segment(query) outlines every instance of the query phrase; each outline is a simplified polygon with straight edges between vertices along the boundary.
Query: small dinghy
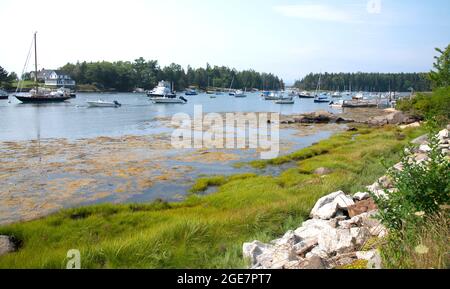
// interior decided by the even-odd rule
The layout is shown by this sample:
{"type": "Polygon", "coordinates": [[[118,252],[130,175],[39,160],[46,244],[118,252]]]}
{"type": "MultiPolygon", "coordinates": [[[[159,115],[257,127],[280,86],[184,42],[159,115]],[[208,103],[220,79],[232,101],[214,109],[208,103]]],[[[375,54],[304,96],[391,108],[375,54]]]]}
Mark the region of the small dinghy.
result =
{"type": "Polygon", "coordinates": [[[88,101],[87,104],[91,107],[120,107],[121,105],[118,101],[108,102],[100,100],[96,101],[88,101]]]}
{"type": "Polygon", "coordinates": [[[275,101],[276,104],[294,104],[295,102],[293,98],[294,97],[290,97],[288,98],[282,98],[278,100],[275,101]]]}

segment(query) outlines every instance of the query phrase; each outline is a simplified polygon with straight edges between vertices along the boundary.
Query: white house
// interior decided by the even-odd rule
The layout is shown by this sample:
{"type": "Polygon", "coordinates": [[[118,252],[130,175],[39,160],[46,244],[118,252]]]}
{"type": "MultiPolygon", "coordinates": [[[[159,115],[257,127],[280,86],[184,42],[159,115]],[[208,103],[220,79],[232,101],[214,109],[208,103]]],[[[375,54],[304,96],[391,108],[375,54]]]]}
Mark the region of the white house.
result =
{"type": "MultiPolygon", "coordinates": [[[[39,71],[38,72],[38,80],[43,81],[45,81],[45,85],[49,86],[62,87],[74,87],[76,84],[74,80],[67,74],[60,70],[49,70],[43,69],[39,71]]],[[[31,78],[34,78],[34,72],[31,73],[31,78]]]]}

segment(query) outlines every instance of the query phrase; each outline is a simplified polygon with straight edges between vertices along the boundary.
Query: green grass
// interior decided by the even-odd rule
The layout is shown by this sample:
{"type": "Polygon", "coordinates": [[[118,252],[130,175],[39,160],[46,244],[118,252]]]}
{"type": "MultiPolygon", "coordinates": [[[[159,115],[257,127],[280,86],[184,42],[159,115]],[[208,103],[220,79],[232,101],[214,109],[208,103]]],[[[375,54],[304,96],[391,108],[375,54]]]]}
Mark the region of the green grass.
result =
{"type": "MultiPolygon", "coordinates": [[[[318,198],[331,192],[343,189],[348,193],[355,193],[374,181],[386,172],[381,160],[388,164],[393,164],[400,159],[400,152],[407,141],[424,133],[421,129],[406,130],[403,137],[399,139],[397,129],[392,127],[373,129],[360,127],[359,131],[340,133],[311,147],[279,159],[282,163],[291,162],[298,164],[277,177],[250,175],[206,178],[197,182],[192,191],[200,192],[212,185],[219,185],[218,192],[207,196],[192,194],[183,202],[170,204],[162,202],[144,205],[104,205],[65,210],[43,219],[1,227],[0,234],[12,235],[23,243],[18,252],[0,257],[0,268],[65,268],[67,250],[78,248],[81,252],[81,264],[83,268],[242,268],[246,266],[241,253],[242,243],[258,239],[264,242],[278,237],[287,230],[296,228],[307,218],[310,210],[318,198]],[[327,167],[333,170],[332,174],[322,177],[310,173],[318,167],[327,167]]],[[[263,166],[281,163],[276,160],[266,162],[263,166]]]]}

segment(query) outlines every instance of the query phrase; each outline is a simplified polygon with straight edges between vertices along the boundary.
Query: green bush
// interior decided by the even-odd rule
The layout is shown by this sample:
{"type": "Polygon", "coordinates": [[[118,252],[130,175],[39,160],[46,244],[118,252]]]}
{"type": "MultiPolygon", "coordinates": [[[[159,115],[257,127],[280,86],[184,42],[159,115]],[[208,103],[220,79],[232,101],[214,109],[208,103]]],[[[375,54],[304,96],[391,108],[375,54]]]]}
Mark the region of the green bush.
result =
{"type": "Polygon", "coordinates": [[[406,99],[399,101],[397,105],[397,109],[409,113],[414,116],[422,119],[434,117],[442,124],[447,124],[450,119],[450,87],[445,87],[436,89],[431,93],[421,93],[417,94],[414,98],[410,99],[406,99]]]}
{"type": "Polygon", "coordinates": [[[431,151],[428,154],[429,160],[419,164],[414,161],[411,156],[406,155],[402,158],[403,170],[399,171],[395,169],[389,170],[389,175],[393,181],[395,189],[393,192],[387,192],[389,198],[373,196],[379,208],[379,217],[384,225],[393,230],[400,230],[404,228],[405,224],[414,223],[421,217],[416,214],[422,212],[428,215],[436,214],[440,209],[441,205],[448,204],[450,197],[450,163],[439,147],[439,141],[433,132],[429,135],[431,151]]]}

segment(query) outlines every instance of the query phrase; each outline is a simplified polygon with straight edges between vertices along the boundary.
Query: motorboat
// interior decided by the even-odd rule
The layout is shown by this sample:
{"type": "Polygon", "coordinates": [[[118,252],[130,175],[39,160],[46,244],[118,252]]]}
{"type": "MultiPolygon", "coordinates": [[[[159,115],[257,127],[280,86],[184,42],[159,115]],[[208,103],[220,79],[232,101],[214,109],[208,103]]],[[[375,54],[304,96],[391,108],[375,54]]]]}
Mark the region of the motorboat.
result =
{"type": "Polygon", "coordinates": [[[299,93],[299,98],[306,98],[310,99],[314,98],[314,94],[313,96],[310,92],[306,91],[303,91],[299,93]]]}
{"type": "Polygon", "coordinates": [[[279,93],[275,92],[270,92],[268,96],[265,96],[265,100],[280,100],[282,97],[279,93]]]}
{"type": "Polygon", "coordinates": [[[316,95],[315,99],[314,97],[314,102],[317,103],[330,103],[330,101],[327,94],[319,94],[321,95],[316,95]]]}
{"type": "Polygon", "coordinates": [[[331,96],[334,98],[341,98],[342,96],[342,95],[339,91],[335,91],[331,96]]]}
{"type": "Polygon", "coordinates": [[[230,91],[229,94],[229,96],[235,96],[235,91],[230,91]]]}
{"type": "Polygon", "coordinates": [[[237,98],[243,98],[247,96],[244,91],[240,90],[236,90],[235,95],[233,95],[237,98]]]}
{"type": "Polygon", "coordinates": [[[364,93],[362,92],[357,93],[356,95],[352,96],[352,99],[356,100],[360,100],[364,99],[364,93]]]}
{"type": "Polygon", "coordinates": [[[194,89],[188,89],[187,91],[186,89],[185,95],[188,96],[193,96],[198,95],[198,92],[194,89]]]}
{"type": "Polygon", "coordinates": [[[99,101],[88,101],[87,104],[91,107],[120,107],[121,105],[118,101],[114,100],[113,102],[109,102],[101,100],[97,100],[99,101]]]}
{"type": "Polygon", "coordinates": [[[331,101],[329,105],[331,106],[329,107],[336,108],[342,108],[343,106],[344,101],[343,100],[333,101],[335,100],[331,101]]]}
{"type": "Polygon", "coordinates": [[[153,103],[158,104],[184,104],[188,102],[187,99],[181,96],[180,97],[176,98],[178,97],[172,98],[174,97],[164,97],[152,98],[153,103]]]}
{"type": "Polygon", "coordinates": [[[148,92],[147,95],[148,97],[153,98],[159,98],[163,97],[172,98],[176,98],[176,94],[173,91],[173,86],[169,83],[163,80],[158,83],[158,84],[153,90],[148,92]]]}
{"type": "Polygon", "coordinates": [[[0,90],[0,100],[3,99],[8,99],[9,95],[6,91],[2,90],[0,90]]]}
{"type": "Polygon", "coordinates": [[[293,97],[290,97],[286,98],[280,98],[280,99],[275,101],[276,104],[294,104],[295,102],[293,97]]]}

